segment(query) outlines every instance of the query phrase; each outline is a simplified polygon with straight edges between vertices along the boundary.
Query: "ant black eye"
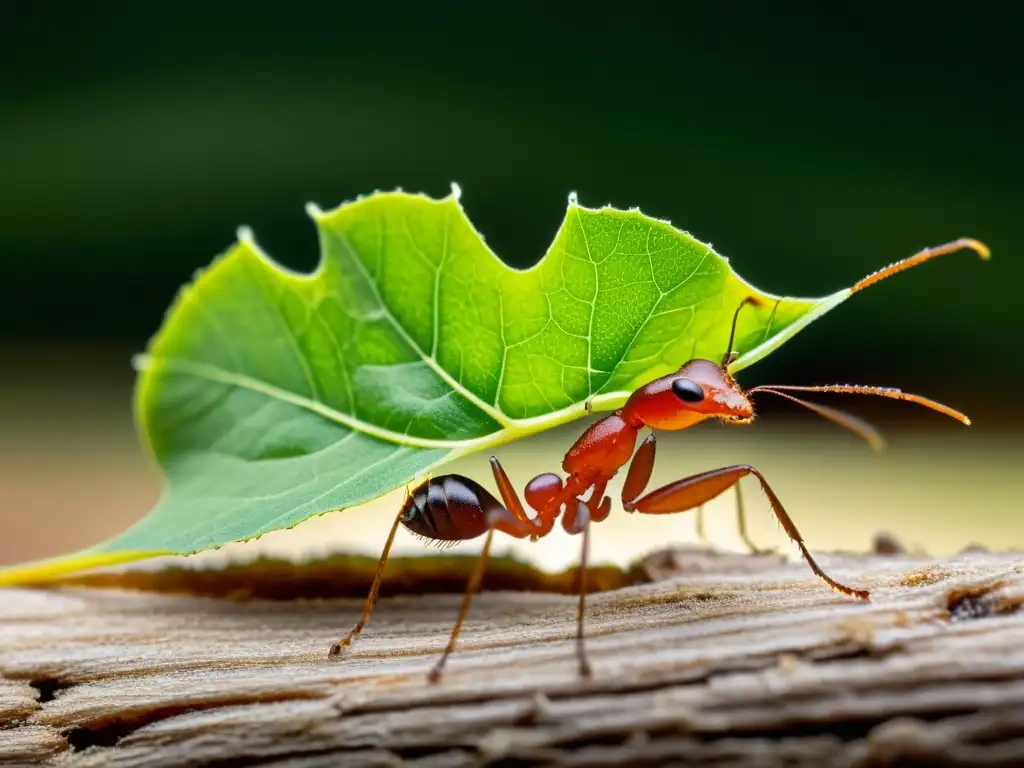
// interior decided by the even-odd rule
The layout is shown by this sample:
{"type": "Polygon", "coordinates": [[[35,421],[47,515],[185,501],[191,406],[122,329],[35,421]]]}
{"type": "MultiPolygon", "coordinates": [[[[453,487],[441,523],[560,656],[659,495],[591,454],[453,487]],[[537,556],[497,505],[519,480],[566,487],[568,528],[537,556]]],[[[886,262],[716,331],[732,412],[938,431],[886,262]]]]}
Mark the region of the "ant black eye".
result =
{"type": "Polygon", "coordinates": [[[672,383],[672,391],[682,402],[695,403],[701,402],[704,398],[704,392],[700,385],[692,380],[685,378],[677,378],[672,383]]]}

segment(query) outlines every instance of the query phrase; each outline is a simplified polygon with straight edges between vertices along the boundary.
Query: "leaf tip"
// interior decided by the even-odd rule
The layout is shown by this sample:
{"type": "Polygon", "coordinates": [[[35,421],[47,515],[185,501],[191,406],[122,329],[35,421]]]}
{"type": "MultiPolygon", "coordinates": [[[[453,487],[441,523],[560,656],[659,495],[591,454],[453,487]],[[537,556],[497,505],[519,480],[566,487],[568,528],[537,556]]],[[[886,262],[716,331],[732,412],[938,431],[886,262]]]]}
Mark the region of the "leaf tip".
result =
{"type": "Polygon", "coordinates": [[[153,358],[147,353],[136,353],[131,358],[131,366],[137,371],[143,371],[150,367],[153,358]]]}
{"type": "Polygon", "coordinates": [[[450,184],[450,196],[454,201],[458,202],[461,200],[462,192],[461,186],[457,182],[453,181],[450,184]]]}
{"type": "Polygon", "coordinates": [[[311,219],[318,222],[327,216],[325,212],[320,206],[313,202],[307,202],[305,206],[305,212],[311,219]]]}
{"type": "Polygon", "coordinates": [[[579,205],[578,200],[578,196],[576,191],[570,191],[568,195],[568,208],[576,207],[579,205]]]}
{"type": "Polygon", "coordinates": [[[729,365],[726,369],[731,373],[736,373],[758,361],[779,347],[808,325],[847,299],[851,294],[851,289],[844,289],[815,302],[814,308],[776,334],[765,340],[759,345],[743,354],[729,365]]]}

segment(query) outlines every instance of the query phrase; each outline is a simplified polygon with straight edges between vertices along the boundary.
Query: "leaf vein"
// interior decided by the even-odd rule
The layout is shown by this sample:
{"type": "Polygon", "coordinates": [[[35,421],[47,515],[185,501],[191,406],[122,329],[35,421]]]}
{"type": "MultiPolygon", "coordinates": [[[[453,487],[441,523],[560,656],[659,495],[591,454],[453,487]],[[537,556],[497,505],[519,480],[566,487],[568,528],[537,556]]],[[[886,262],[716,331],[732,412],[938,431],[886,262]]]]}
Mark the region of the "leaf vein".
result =
{"type": "Polygon", "coordinates": [[[367,281],[374,298],[404,343],[416,354],[443,380],[457,392],[497,422],[506,427],[510,426],[512,420],[499,410],[487,403],[453,377],[431,356],[425,353],[393,314],[381,295],[376,283],[368,272],[358,253],[353,249],[344,235],[339,234],[340,239],[348,251],[357,268],[367,281]]]}

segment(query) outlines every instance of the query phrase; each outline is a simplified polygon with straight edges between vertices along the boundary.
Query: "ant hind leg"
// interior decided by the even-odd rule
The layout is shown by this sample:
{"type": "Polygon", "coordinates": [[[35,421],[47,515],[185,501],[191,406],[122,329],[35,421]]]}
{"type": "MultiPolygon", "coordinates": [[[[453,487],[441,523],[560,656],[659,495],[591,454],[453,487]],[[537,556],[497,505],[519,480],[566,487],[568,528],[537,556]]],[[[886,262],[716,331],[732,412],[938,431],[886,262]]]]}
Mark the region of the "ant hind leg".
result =
{"type": "Polygon", "coordinates": [[[490,459],[493,476],[505,506],[487,511],[488,531],[481,551],[467,585],[457,618],[452,628],[448,643],[439,660],[428,675],[429,682],[436,683],[440,680],[445,666],[449,657],[455,649],[462,625],[469,611],[473,595],[479,590],[487,564],[495,531],[499,530],[518,539],[534,535],[538,531],[533,521],[527,516],[517,493],[498,459],[492,455],[490,459]]]}
{"type": "Polygon", "coordinates": [[[489,556],[494,534],[496,528],[492,525],[488,532],[483,546],[466,588],[457,618],[452,628],[448,643],[439,660],[428,675],[428,681],[435,684],[439,681],[448,658],[454,650],[465,618],[468,614],[473,594],[479,589],[489,556]]]}
{"type": "Polygon", "coordinates": [[[328,656],[331,659],[337,659],[363,629],[376,605],[385,568],[394,539],[405,509],[403,504],[396,516],[377,566],[372,585],[359,620],[344,638],[330,648],[328,656]]]}

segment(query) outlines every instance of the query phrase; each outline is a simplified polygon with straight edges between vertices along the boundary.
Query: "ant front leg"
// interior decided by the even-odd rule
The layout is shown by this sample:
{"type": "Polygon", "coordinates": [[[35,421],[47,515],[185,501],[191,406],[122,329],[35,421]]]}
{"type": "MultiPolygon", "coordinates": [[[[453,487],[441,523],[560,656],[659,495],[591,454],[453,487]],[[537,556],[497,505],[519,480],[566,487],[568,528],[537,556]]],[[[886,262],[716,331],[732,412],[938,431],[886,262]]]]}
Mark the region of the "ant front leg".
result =
{"type": "Polygon", "coordinates": [[[628,512],[634,511],[630,505],[646,488],[652,475],[656,451],[656,438],[652,432],[641,444],[632,458],[622,489],[621,498],[623,508],[628,512]]]}
{"type": "MultiPolygon", "coordinates": [[[[607,480],[603,479],[596,482],[593,486],[591,494],[586,504],[589,514],[590,521],[596,523],[604,521],[610,513],[611,507],[611,498],[604,495],[607,485],[607,480]]],[[[569,522],[568,517],[563,517],[563,526],[570,534],[578,532],[569,530],[569,522]]]]}
{"type": "MultiPolygon", "coordinates": [[[[635,511],[632,502],[646,489],[652,474],[656,451],[656,440],[653,433],[644,440],[634,456],[629,468],[622,492],[622,503],[627,512],[635,511]]],[[[766,551],[757,547],[750,538],[747,530],[745,510],[741,489],[737,481],[735,485],[737,508],[737,527],[740,538],[751,553],[760,554],[766,551]]],[[[711,544],[705,532],[705,503],[718,494],[716,493],[695,505],[697,509],[696,518],[696,535],[701,543],[707,545],[711,544]]]]}
{"type": "MultiPolygon", "coordinates": [[[[759,481],[777,518],[789,537],[796,543],[812,571],[831,587],[841,593],[862,599],[869,599],[868,591],[851,588],[834,580],[823,571],[808,550],[801,535],[774,492],[760,472],[750,465],[735,465],[694,475],[656,489],[640,498],[626,498],[626,490],[640,495],[635,485],[629,483],[635,469],[631,466],[623,494],[623,505],[626,510],[652,514],[667,514],[685,511],[706,503],[737,483],[748,475],[754,475],[759,481]]],[[[653,447],[650,451],[653,464],[653,447]]]]}

